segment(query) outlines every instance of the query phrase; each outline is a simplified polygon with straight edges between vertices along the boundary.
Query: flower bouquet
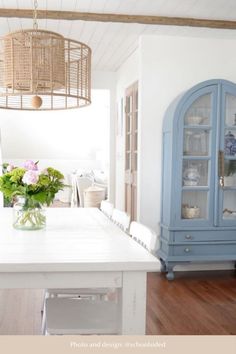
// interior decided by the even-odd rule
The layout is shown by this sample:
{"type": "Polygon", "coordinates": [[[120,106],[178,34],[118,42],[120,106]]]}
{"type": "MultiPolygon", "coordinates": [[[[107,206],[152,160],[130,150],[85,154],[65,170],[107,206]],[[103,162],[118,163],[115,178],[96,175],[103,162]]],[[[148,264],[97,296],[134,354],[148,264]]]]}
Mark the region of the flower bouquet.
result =
{"type": "Polygon", "coordinates": [[[64,177],[62,173],[50,167],[47,168],[41,171],[38,168],[38,162],[35,163],[31,160],[27,160],[23,165],[23,167],[16,167],[10,164],[4,164],[4,174],[0,178],[0,190],[8,201],[13,201],[14,216],[13,225],[16,229],[31,230],[35,230],[44,228],[46,224],[46,219],[44,205],[48,206],[52,203],[57,192],[65,187],[65,184],[63,183],[64,177]]]}

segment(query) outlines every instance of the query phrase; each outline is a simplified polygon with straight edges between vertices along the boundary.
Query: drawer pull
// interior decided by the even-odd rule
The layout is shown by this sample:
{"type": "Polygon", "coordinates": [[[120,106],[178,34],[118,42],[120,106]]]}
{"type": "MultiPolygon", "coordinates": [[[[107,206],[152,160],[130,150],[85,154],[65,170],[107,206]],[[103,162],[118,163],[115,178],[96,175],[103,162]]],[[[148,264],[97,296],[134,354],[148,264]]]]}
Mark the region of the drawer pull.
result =
{"type": "Polygon", "coordinates": [[[184,251],[185,253],[189,253],[190,251],[190,249],[189,248],[185,248],[184,251]]]}
{"type": "Polygon", "coordinates": [[[188,234],[186,236],[185,234],[185,239],[190,240],[192,239],[192,236],[188,234]]]}

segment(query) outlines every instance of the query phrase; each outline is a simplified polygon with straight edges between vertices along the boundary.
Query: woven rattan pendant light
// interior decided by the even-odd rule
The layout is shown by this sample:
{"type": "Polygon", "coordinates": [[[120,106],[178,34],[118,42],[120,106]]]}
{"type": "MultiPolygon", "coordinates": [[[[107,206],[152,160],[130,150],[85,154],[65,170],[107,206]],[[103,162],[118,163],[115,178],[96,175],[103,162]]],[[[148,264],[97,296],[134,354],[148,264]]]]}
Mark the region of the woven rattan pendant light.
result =
{"type": "Polygon", "coordinates": [[[57,33],[38,29],[37,20],[37,1],[34,1],[34,22],[33,29],[16,31],[8,34],[0,39],[0,108],[20,110],[51,110],[75,108],[85,106],[91,104],[91,49],[83,43],[65,38],[57,33]]]}

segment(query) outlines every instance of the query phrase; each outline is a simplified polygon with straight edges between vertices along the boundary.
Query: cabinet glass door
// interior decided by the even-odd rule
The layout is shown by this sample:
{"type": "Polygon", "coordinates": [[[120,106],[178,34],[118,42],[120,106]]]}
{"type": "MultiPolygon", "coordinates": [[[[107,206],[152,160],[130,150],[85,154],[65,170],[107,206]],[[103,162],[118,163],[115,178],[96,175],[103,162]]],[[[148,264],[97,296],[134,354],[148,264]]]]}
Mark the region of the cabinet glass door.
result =
{"type": "Polygon", "coordinates": [[[183,141],[181,183],[182,184],[181,201],[181,220],[185,223],[190,223],[193,225],[196,223],[208,224],[213,215],[210,208],[210,200],[212,200],[212,195],[210,195],[210,180],[212,165],[211,161],[212,153],[212,134],[212,123],[213,115],[214,95],[208,88],[208,92],[204,94],[198,93],[197,97],[193,99],[189,106],[186,110],[183,118],[184,122],[183,129],[183,141]]]}
{"type": "Polygon", "coordinates": [[[222,121],[221,132],[222,130],[221,138],[222,136],[219,154],[218,179],[219,196],[220,206],[220,224],[225,225],[235,224],[236,216],[236,92],[229,90],[227,91],[223,91],[223,100],[222,121]]]}

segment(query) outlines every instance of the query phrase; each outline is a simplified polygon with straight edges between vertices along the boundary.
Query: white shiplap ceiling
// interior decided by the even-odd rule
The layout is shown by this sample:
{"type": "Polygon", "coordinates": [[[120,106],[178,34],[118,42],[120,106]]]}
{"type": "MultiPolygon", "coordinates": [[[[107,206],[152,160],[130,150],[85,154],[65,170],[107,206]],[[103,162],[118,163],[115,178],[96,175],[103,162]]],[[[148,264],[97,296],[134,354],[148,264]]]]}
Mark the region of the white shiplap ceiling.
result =
{"type": "MultiPolygon", "coordinates": [[[[39,28],[58,32],[67,37],[84,42],[92,48],[92,66],[93,70],[103,70],[116,71],[127,58],[138,46],[138,39],[141,34],[163,34],[197,36],[215,36],[223,38],[236,38],[236,30],[217,30],[213,29],[151,25],[76,21],[63,21],[44,19],[46,20],[38,20],[39,28]]],[[[236,0],[38,0],[38,9],[43,10],[73,11],[107,13],[112,13],[140,15],[150,15],[180,17],[187,17],[209,19],[236,20],[236,0]]],[[[32,27],[32,19],[0,18],[0,36],[5,34],[10,31],[32,27]]],[[[0,7],[5,8],[28,9],[32,9],[34,0],[0,0],[0,7]]]]}

